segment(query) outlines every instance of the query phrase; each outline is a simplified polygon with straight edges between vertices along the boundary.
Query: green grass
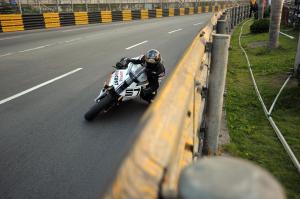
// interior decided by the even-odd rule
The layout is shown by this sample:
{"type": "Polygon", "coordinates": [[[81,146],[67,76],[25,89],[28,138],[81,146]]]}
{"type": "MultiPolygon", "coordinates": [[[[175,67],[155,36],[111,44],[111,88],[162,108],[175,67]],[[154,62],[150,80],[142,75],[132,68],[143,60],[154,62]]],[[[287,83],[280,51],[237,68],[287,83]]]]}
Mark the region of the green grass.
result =
{"type": "MultiPolygon", "coordinates": [[[[226,110],[228,126],[231,138],[231,143],[226,146],[226,150],[232,155],[247,159],[265,168],[273,174],[281,183],[286,191],[288,198],[295,199],[300,199],[300,176],[291,161],[270,125],[264,114],[260,103],[257,97],[252,83],[245,58],[238,45],[238,36],[240,32],[240,27],[237,27],[231,39],[231,45],[229,59],[227,78],[227,87],[226,110]]],[[[268,33],[254,34],[250,34],[249,27],[252,21],[244,26],[242,38],[242,45],[247,51],[258,86],[267,107],[270,107],[278,91],[287,77],[287,74],[293,66],[294,62],[297,45],[298,32],[297,31],[287,33],[296,37],[292,40],[284,36],[280,36],[280,45],[278,49],[274,50],[270,50],[265,46],[258,46],[254,47],[251,43],[256,42],[268,42],[268,33]]],[[[294,78],[286,87],[278,101],[273,112],[273,117],[299,161],[300,158],[300,86],[299,88],[297,82],[294,78]]]]}

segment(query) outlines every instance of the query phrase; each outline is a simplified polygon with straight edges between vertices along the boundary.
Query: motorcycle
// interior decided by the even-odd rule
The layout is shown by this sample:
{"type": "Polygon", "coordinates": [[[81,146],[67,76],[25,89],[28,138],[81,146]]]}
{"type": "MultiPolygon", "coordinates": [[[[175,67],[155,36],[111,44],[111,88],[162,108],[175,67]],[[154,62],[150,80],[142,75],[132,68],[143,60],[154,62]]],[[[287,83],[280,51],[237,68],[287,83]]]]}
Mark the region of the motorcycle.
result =
{"type": "Polygon", "coordinates": [[[98,97],[95,99],[95,103],[84,116],[85,120],[91,121],[101,112],[106,112],[110,109],[118,105],[123,101],[132,99],[137,98],[143,93],[143,90],[147,88],[148,82],[145,67],[140,64],[129,63],[127,68],[118,68],[111,74],[108,85],[106,82],[98,97]]]}

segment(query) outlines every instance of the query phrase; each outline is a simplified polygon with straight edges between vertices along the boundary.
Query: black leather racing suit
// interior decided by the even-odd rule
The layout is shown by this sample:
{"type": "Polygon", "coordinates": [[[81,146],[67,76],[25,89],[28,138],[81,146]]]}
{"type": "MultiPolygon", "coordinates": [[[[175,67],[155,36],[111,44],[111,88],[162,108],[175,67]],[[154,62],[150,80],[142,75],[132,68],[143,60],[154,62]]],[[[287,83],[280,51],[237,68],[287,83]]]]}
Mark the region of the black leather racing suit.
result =
{"type": "Polygon", "coordinates": [[[145,56],[141,56],[137,58],[123,58],[115,65],[118,67],[127,67],[128,63],[139,64],[145,65],[147,77],[149,84],[147,89],[145,89],[141,95],[141,97],[147,101],[151,101],[155,96],[159,87],[159,78],[165,76],[165,68],[163,64],[164,63],[152,64],[148,64],[145,60],[145,56]]]}

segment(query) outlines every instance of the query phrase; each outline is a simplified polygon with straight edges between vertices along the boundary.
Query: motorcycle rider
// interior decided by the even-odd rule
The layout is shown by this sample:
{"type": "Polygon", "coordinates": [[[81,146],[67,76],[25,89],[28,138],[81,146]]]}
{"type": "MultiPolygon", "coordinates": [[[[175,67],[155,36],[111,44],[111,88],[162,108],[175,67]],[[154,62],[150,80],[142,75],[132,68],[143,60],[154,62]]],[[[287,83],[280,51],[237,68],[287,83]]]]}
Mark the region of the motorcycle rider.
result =
{"type": "Polygon", "coordinates": [[[161,55],[159,51],[155,49],[152,49],[147,51],[145,55],[142,55],[136,58],[122,58],[116,65],[117,68],[126,68],[130,62],[134,64],[142,64],[144,67],[145,65],[147,77],[149,84],[146,89],[143,89],[141,96],[142,98],[150,103],[157,93],[157,89],[159,88],[159,79],[165,76],[165,68],[162,62],[162,60],[161,55]]]}

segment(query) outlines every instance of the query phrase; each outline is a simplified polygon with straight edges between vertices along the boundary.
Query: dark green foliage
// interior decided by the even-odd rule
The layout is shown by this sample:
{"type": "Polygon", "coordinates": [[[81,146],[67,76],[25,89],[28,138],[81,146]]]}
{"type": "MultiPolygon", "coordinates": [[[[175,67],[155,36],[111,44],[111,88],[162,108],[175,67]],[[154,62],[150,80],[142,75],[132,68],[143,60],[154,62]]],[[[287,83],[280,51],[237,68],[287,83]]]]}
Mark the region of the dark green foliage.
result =
{"type": "Polygon", "coordinates": [[[269,31],[269,27],[270,21],[269,19],[261,19],[259,20],[255,20],[253,24],[250,27],[251,34],[252,33],[264,33],[269,31]]]}
{"type": "Polygon", "coordinates": [[[265,10],[264,14],[264,18],[266,18],[270,17],[270,14],[271,8],[272,7],[268,6],[267,7],[265,10]]]}

